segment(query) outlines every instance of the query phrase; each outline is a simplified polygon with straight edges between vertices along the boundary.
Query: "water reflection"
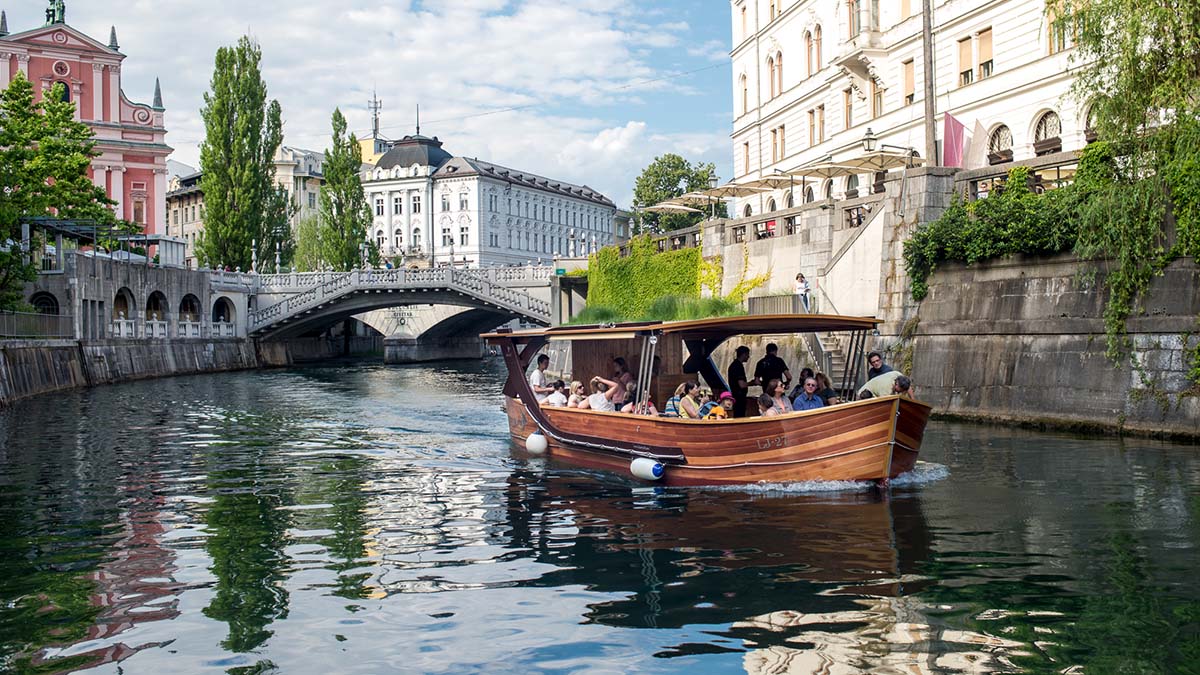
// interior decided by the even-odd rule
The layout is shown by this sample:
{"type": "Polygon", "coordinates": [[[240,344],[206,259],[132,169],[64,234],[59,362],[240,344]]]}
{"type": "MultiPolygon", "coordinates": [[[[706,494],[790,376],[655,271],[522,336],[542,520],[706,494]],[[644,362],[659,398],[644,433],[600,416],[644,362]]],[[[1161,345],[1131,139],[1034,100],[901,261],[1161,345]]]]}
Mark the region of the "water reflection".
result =
{"type": "Polygon", "coordinates": [[[503,375],[484,366],[446,370],[351,367],[145,382],[39,399],[0,412],[0,670],[19,672],[390,672],[571,672],[575,671],[784,673],[1187,672],[1200,662],[1200,590],[1193,581],[1200,524],[1200,462],[1192,449],[943,424],[931,425],[925,458],[950,468],[883,495],[870,490],[841,492],[665,490],[509,453],[502,412],[479,402],[497,394],[503,375]]]}

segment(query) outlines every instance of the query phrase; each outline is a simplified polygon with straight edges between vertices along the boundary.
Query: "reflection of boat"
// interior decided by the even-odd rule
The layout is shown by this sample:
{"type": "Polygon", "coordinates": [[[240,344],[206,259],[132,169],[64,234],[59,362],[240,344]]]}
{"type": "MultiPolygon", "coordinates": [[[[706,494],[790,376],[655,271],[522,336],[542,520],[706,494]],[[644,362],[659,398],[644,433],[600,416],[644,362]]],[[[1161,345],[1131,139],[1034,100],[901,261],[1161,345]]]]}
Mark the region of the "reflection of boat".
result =
{"type": "Polygon", "coordinates": [[[788,494],[765,496],[725,492],[690,491],[669,493],[659,496],[631,494],[586,474],[547,480],[517,476],[510,480],[508,517],[513,545],[533,551],[536,559],[556,566],[559,571],[542,576],[537,585],[580,584],[594,591],[624,595],[592,606],[587,616],[591,622],[624,627],[664,627],[734,622],[790,607],[813,613],[857,610],[857,597],[894,597],[916,591],[927,582],[917,577],[919,566],[930,557],[931,537],[915,493],[886,497],[875,491],[846,494],[788,494]],[[562,528],[567,519],[574,527],[562,528]]]}
{"type": "Polygon", "coordinates": [[[711,356],[718,346],[732,336],[837,331],[851,331],[852,353],[842,378],[843,394],[851,395],[866,334],[879,322],[875,319],[816,315],[774,315],[663,323],[658,322],[491,333],[483,337],[501,347],[509,372],[504,394],[513,439],[525,442],[534,432],[544,434],[551,455],[579,465],[631,473],[644,478],[660,477],[666,484],[683,485],[820,480],[887,480],[913,468],[931,407],[906,397],[889,396],[774,417],[709,421],[689,420],[528,405],[536,399],[524,375],[534,354],[551,340],[568,344],[576,372],[606,373],[614,356],[642,362],[636,385],[644,400],[649,392],[673,389],[678,382],[700,375],[715,392],[729,390],[711,356]],[[664,371],[656,374],[654,365],[660,356],[664,371]],[[671,372],[673,364],[682,364],[682,372],[671,372]]]}

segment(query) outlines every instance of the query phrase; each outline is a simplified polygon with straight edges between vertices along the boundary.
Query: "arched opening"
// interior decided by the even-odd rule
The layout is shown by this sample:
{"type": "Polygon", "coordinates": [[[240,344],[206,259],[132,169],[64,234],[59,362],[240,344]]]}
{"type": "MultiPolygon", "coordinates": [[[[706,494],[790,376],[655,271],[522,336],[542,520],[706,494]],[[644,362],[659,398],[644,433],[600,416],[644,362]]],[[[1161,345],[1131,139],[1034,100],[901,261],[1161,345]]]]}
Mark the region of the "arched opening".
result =
{"type": "Polygon", "coordinates": [[[857,175],[852,175],[847,178],[845,194],[846,199],[852,199],[858,196],[859,179],[857,175]]]}
{"type": "Polygon", "coordinates": [[[778,91],[776,87],[777,72],[776,71],[776,59],[772,56],[768,57],[767,64],[769,84],[769,95],[772,99],[778,95],[778,91]]]}
{"type": "Polygon", "coordinates": [[[219,323],[224,324],[233,322],[235,318],[235,308],[231,300],[225,297],[220,297],[214,302],[212,312],[212,322],[215,324],[219,323]]]}
{"type": "Polygon", "coordinates": [[[739,79],[741,92],[742,106],[742,113],[745,114],[749,112],[748,83],[746,75],[742,74],[739,79]]]}
{"type": "Polygon", "coordinates": [[[812,187],[810,186],[805,188],[804,193],[804,203],[811,203],[815,201],[815,193],[812,187]]]}
{"type": "Polygon", "coordinates": [[[1061,135],[1061,121],[1057,113],[1053,111],[1048,111],[1039,118],[1034,128],[1034,147],[1035,155],[1039,156],[1061,152],[1062,148],[1061,135]]]}
{"type": "Polygon", "coordinates": [[[40,314],[55,315],[59,314],[59,304],[57,299],[52,293],[42,291],[34,294],[30,299],[30,303],[36,312],[40,314]]]}
{"type": "Polygon", "coordinates": [[[783,56],[781,51],[776,53],[775,61],[776,63],[776,81],[775,86],[777,95],[781,95],[783,92],[783,56]]]}
{"type": "Polygon", "coordinates": [[[145,310],[145,319],[148,321],[165,321],[167,317],[167,301],[165,295],[159,291],[154,291],[147,299],[145,310]]]}
{"type": "Polygon", "coordinates": [[[777,206],[776,202],[774,198],[770,198],[767,202],[767,212],[773,212],[777,210],[777,206]]]}
{"type": "Polygon", "coordinates": [[[179,306],[178,319],[181,322],[191,322],[196,323],[200,322],[200,302],[196,295],[191,294],[187,294],[182,299],[179,306]]]}
{"type": "Polygon", "coordinates": [[[988,158],[990,166],[1010,161],[1013,159],[1013,140],[1011,131],[1007,126],[1002,124],[992,131],[989,137],[988,146],[988,158]]]}
{"type": "Polygon", "coordinates": [[[62,102],[71,102],[71,90],[69,84],[63,81],[59,81],[55,84],[62,86],[61,99],[62,102]]]}
{"type": "Polygon", "coordinates": [[[743,217],[750,217],[752,214],[752,210],[751,205],[748,204],[744,206],[743,213],[743,217]]]}
{"type": "Polygon", "coordinates": [[[872,191],[877,194],[885,192],[885,186],[887,175],[887,171],[879,171],[874,174],[873,186],[872,191]]]}
{"type": "Polygon", "coordinates": [[[815,65],[814,72],[819,71],[822,66],[822,29],[820,25],[817,25],[814,30],[815,52],[815,65]]]}
{"type": "Polygon", "coordinates": [[[414,228],[412,234],[412,250],[418,253],[421,251],[422,245],[422,234],[420,228],[414,228]]]}
{"type": "Polygon", "coordinates": [[[794,207],[794,198],[791,190],[789,190],[785,198],[785,208],[789,208],[789,209],[794,207]]]}
{"type": "Polygon", "coordinates": [[[136,307],[132,292],[127,287],[123,287],[117,291],[114,298],[112,319],[117,320],[123,320],[132,319],[136,310],[136,307]]]}
{"type": "Polygon", "coordinates": [[[804,37],[806,61],[806,76],[811,77],[814,71],[814,48],[813,35],[811,31],[806,31],[804,37]]]}
{"type": "Polygon", "coordinates": [[[824,199],[831,200],[833,197],[833,183],[832,179],[827,179],[825,182],[823,191],[824,199]]]}
{"type": "Polygon", "coordinates": [[[1084,117],[1084,134],[1085,142],[1089,144],[1098,139],[1098,134],[1095,128],[1095,110],[1094,106],[1089,106],[1084,117]]]}

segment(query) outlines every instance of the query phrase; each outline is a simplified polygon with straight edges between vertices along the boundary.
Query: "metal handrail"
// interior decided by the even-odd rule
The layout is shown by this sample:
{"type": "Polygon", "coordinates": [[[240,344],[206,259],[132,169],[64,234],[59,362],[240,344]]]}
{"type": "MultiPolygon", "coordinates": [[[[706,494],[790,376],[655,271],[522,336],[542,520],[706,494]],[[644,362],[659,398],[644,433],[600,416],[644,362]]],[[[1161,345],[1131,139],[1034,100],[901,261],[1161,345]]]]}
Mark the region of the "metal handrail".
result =
{"type": "Polygon", "coordinates": [[[41,339],[62,338],[74,338],[73,315],[0,311],[0,338],[37,338],[41,339]]]}

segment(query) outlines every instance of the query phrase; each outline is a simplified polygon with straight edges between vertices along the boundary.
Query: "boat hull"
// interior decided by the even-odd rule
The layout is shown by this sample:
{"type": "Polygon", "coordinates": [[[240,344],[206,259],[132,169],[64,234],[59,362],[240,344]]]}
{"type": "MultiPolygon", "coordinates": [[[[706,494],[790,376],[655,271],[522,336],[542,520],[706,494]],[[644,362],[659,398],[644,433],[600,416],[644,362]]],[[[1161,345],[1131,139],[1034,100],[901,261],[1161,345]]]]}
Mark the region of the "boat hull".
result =
{"type": "MultiPolygon", "coordinates": [[[[649,447],[677,447],[682,451],[684,462],[666,462],[661,482],[670,485],[707,485],[792,482],[816,480],[878,481],[896,477],[914,467],[930,411],[929,405],[906,398],[886,397],[775,417],[714,421],[686,420],[548,407],[539,410],[556,433],[614,439],[649,447]]],[[[555,433],[547,433],[549,456],[575,465],[629,474],[632,456],[588,448],[558,440],[555,433]]],[[[521,401],[507,396],[505,402],[512,439],[523,447],[526,437],[540,429],[521,401]]]]}

